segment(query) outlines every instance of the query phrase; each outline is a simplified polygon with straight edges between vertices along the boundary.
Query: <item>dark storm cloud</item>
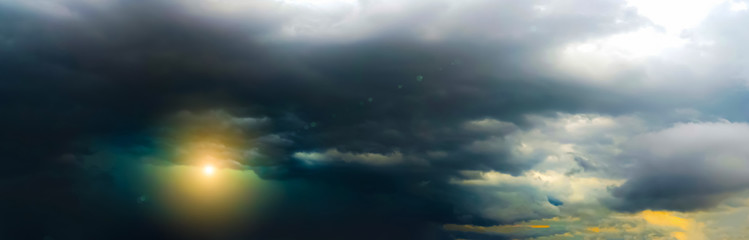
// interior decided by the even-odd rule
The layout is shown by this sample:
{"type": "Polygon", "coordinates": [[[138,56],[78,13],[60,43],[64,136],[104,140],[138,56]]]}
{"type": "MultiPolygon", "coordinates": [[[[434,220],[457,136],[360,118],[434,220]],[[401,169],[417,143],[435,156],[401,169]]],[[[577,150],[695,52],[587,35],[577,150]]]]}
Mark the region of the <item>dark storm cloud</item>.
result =
{"type": "MultiPolygon", "coordinates": [[[[283,24],[286,19],[269,14],[238,24],[241,19],[228,19],[192,12],[191,8],[173,2],[119,1],[90,4],[74,1],[63,1],[47,9],[5,2],[3,35],[5,40],[3,95],[7,111],[6,126],[18,132],[14,136],[37,136],[36,131],[50,139],[102,134],[143,129],[159,117],[185,109],[225,108],[279,119],[291,114],[306,124],[319,123],[318,127],[303,132],[296,147],[302,149],[335,147],[342,151],[373,152],[391,152],[396,146],[406,151],[423,152],[432,148],[454,148],[471,139],[453,128],[465,121],[486,116],[515,120],[523,113],[554,110],[585,111],[608,109],[618,101],[594,102],[579,95],[581,91],[597,95],[599,89],[530,80],[524,72],[513,69],[515,61],[533,53],[541,43],[526,45],[501,40],[492,43],[452,42],[425,43],[415,39],[395,41],[363,41],[345,44],[260,44],[257,39],[283,24]],[[422,82],[415,81],[417,76],[425,76],[422,82]],[[503,43],[513,44],[506,47],[495,47],[503,43]]],[[[280,132],[299,130],[304,126],[291,124],[278,126],[280,132]]],[[[503,167],[499,164],[488,167],[518,171],[528,166],[503,167]]],[[[569,31],[594,30],[600,25],[584,25],[569,31]]],[[[562,14],[566,21],[589,22],[562,14]]],[[[528,10],[528,6],[511,5],[512,8],[528,10]]],[[[507,6],[491,4],[483,7],[498,8],[507,6]]],[[[61,139],[48,141],[53,142],[75,142],[61,139]]],[[[511,20],[520,20],[521,16],[511,16],[511,20]]],[[[42,141],[40,137],[29,137],[34,141],[42,141]]]]}
{"type": "Polygon", "coordinates": [[[634,139],[628,147],[623,161],[631,161],[635,166],[626,169],[629,180],[619,187],[610,189],[614,198],[608,201],[609,205],[618,210],[633,211],[648,209],[659,209],[685,211],[708,209],[716,206],[729,197],[746,190],[749,185],[749,179],[745,172],[745,160],[749,153],[740,146],[749,142],[747,135],[749,128],[746,124],[740,123],[719,122],[717,123],[702,123],[680,124],[662,131],[642,135],[634,139]]]}
{"type": "MultiPolygon", "coordinates": [[[[628,29],[643,22],[617,1],[600,2],[594,8],[571,8],[540,23],[527,17],[533,10],[532,2],[488,2],[465,6],[453,16],[428,15],[423,24],[383,24],[379,29],[363,23],[362,34],[324,34],[314,37],[303,31],[291,37],[278,33],[283,27],[302,28],[287,14],[259,14],[268,8],[249,9],[249,15],[212,13],[209,4],[193,6],[171,1],[104,1],[100,4],[61,0],[46,7],[3,1],[0,6],[0,55],[2,118],[3,191],[18,198],[3,202],[3,209],[21,208],[3,216],[3,223],[41,205],[58,216],[46,223],[43,211],[16,225],[27,229],[3,229],[2,234],[33,235],[68,219],[78,220],[71,229],[92,225],[90,218],[121,217],[120,225],[145,218],[133,211],[137,193],[120,181],[123,170],[97,170],[106,157],[92,158],[97,154],[112,152],[135,159],[158,154],[170,141],[160,136],[164,120],[182,111],[201,113],[219,110],[238,118],[268,118],[268,124],[254,128],[258,150],[240,161],[264,178],[282,182],[280,189],[288,195],[262,224],[261,232],[239,233],[275,239],[285,238],[376,239],[384,237],[406,239],[437,239],[451,237],[440,228],[445,223],[490,225],[499,221],[481,216],[488,204],[499,210],[504,206],[488,197],[452,186],[448,180],[462,170],[494,170],[517,175],[530,168],[542,159],[513,159],[508,147],[476,152],[467,146],[476,141],[502,137],[516,130],[471,131],[465,127],[466,122],[490,118],[514,123],[522,129],[532,127],[522,116],[532,113],[567,112],[625,112],[638,106],[638,100],[598,87],[555,81],[535,72],[543,64],[535,59],[545,51],[573,38],[591,37],[628,29]],[[355,159],[359,156],[387,155],[396,152],[418,164],[373,166],[356,161],[333,161],[311,166],[293,156],[300,153],[327,153],[330,158],[355,159]],[[101,203],[91,209],[116,209],[111,211],[59,211],[81,195],[87,196],[82,203],[101,203]],[[21,187],[34,182],[58,182],[60,191],[40,189],[38,194],[21,187]],[[430,28],[428,21],[441,30],[439,40],[431,41],[422,38],[430,28]],[[541,33],[529,36],[528,25],[534,25],[541,33]]],[[[126,230],[105,228],[65,232],[61,238],[113,238],[101,234],[126,230]]],[[[159,236],[158,228],[146,221],[135,225],[138,230],[119,237],[159,236]]],[[[413,20],[420,7],[407,10],[399,19],[413,20]]],[[[532,189],[520,189],[547,203],[549,199],[532,189]]],[[[546,211],[512,219],[553,216],[546,211]]],[[[367,21],[378,21],[389,17],[369,15],[367,21]]],[[[441,6],[423,3],[439,10],[441,6]]]]}

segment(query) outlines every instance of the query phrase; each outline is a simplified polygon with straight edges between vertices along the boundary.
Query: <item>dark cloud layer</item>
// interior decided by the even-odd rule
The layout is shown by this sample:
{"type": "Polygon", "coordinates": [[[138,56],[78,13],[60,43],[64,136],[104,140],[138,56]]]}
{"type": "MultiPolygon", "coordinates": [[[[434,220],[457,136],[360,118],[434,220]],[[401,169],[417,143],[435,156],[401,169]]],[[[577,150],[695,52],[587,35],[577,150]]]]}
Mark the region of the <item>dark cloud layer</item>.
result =
{"type": "Polygon", "coordinates": [[[634,161],[634,167],[629,169],[630,178],[625,184],[611,191],[616,200],[610,202],[614,208],[627,211],[637,211],[647,209],[659,209],[685,211],[708,209],[716,206],[724,200],[746,189],[749,181],[744,172],[746,151],[736,146],[747,142],[745,134],[748,129],[746,124],[723,122],[724,123],[681,124],[665,130],[636,137],[628,148],[625,161],[634,161]]]}
{"type": "MultiPolygon", "coordinates": [[[[505,2],[470,5],[452,17],[404,15],[377,28],[362,23],[361,34],[306,36],[302,25],[294,37],[279,36],[279,30],[299,21],[293,11],[274,3],[250,2],[271,12],[212,13],[209,5],[176,1],[64,1],[44,7],[0,0],[0,87],[2,167],[0,177],[0,239],[166,239],[182,237],[166,231],[152,216],[152,209],[135,201],[142,193],[134,169],[156,157],[159,164],[183,164],[169,154],[175,143],[166,135],[175,130],[170,121],[181,114],[208,115],[226,120],[255,144],[237,163],[276,185],[283,198],[270,207],[253,230],[235,230],[230,237],[264,239],[422,239],[481,238],[472,234],[444,231],[443,223],[489,225],[512,223],[485,216],[484,211],[510,205],[487,195],[451,184],[463,170],[492,170],[518,176],[543,160],[539,157],[516,158],[509,143],[487,151],[469,147],[477,141],[498,139],[535,126],[524,117],[530,114],[549,115],[556,112],[617,114],[648,110],[689,100],[668,99],[654,103],[621,91],[593,84],[585,85],[541,70],[545,52],[575,38],[585,39],[648,24],[618,1],[603,1],[591,7],[571,8],[580,2],[566,2],[569,11],[539,22],[525,17],[533,12],[533,3],[505,2]],[[483,119],[501,120],[512,127],[473,130],[465,123],[483,119]],[[434,41],[421,38],[437,27],[445,37],[434,41]],[[542,30],[538,35],[526,36],[526,24],[542,30]],[[497,21],[502,31],[489,35],[497,21]]],[[[706,183],[692,175],[693,168],[661,172],[669,176],[642,171],[612,193],[619,200],[613,208],[631,211],[650,208],[688,210],[710,206],[738,186],[706,183]],[[707,184],[700,188],[682,187],[663,193],[662,185],[707,184]],[[696,194],[693,189],[703,189],[695,199],[679,197],[696,194]]],[[[529,189],[514,189],[529,194],[541,204],[559,206],[564,202],[529,189]]],[[[573,159],[586,173],[600,170],[594,162],[577,156],[573,159]]],[[[554,216],[551,212],[533,210],[533,214],[513,216],[513,221],[554,216]]],[[[442,9],[440,4],[421,3],[425,9],[442,9]]],[[[374,15],[368,20],[377,22],[383,17],[374,15]]]]}

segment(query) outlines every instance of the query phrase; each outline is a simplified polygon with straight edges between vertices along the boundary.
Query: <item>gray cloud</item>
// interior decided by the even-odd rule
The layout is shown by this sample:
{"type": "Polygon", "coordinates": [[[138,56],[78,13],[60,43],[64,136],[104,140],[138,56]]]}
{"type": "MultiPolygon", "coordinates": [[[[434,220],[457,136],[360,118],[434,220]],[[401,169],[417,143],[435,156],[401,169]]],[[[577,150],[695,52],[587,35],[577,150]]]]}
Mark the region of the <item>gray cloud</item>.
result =
{"type": "Polygon", "coordinates": [[[628,147],[622,160],[630,160],[634,165],[628,169],[629,180],[621,186],[610,190],[616,199],[611,205],[618,209],[632,211],[647,209],[660,209],[685,211],[703,209],[714,207],[733,194],[743,191],[749,187],[749,181],[747,177],[745,160],[749,154],[742,146],[748,142],[749,125],[743,123],[716,122],[712,123],[698,123],[680,124],[668,129],[635,137],[628,147]]]}
{"type": "Polygon", "coordinates": [[[594,171],[598,169],[594,164],[582,157],[576,156],[573,158],[578,165],[585,171],[594,171]]]}
{"type": "Polygon", "coordinates": [[[21,1],[0,0],[0,104],[2,108],[0,148],[4,154],[1,180],[0,191],[14,195],[13,201],[0,201],[0,209],[21,220],[8,231],[25,239],[24,225],[40,231],[70,219],[63,236],[111,239],[107,231],[126,233],[121,238],[171,237],[157,229],[126,200],[141,196],[128,180],[142,164],[186,164],[180,132],[192,131],[203,137],[218,133],[242,138],[229,144],[217,140],[200,146],[225,153],[234,168],[253,171],[288,196],[276,202],[257,233],[237,231],[236,235],[265,238],[400,239],[447,239],[457,237],[441,228],[445,223],[491,225],[581,212],[600,196],[598,189],[626,178],[626,184],[611,189],[610,207],[625,211],[648,209],[694,210],[711,207],[746,187],[742,166],[745,123],[694,123],[657,131],[678,121],[713,121],[725,115],[734,122],[743,122],[744,88],[724,97],[720,93],[741,84],[745,33],[736,23],[745,18],[721,4],[698,26],[674,37],[688,43],[672,48],[656,49],[661,55],[636,54],[609,38],[649,28],[656,37],[636,35],[630,39],[647,39],[645,46],[660,46],[661,35],[675,34],[625,1],[384,1],[309,1],[37,0],[21,1]],[[510,185],[461,185],[454,182],[476,180],[466,172],[495,174],[514,181],[541,182],[510,185]],[[139,221],[138,232],[111,227],[94,230],[92,219],[119,217],[123,226],[139,221]],[[62,199],[65,207],[81,195],[92,208],[74,215],[48,199],[62,199]],[[59,182],[64,192],[41,188],[49,197],[22,187],[40,182],[59,182]],[[38,208],[58,214],[59,220],[38,223],[47,215],[31,211],[38,208]],[[571,184],[552,189],[546,177],[571,184]],[[549,203],[550,197],[564,201],[560,207],[549,203]],[[119,212],[95,212],[99,209],[123,209],[119,212]],[[579,174],[559,174],[584,168],[579,174]]]}

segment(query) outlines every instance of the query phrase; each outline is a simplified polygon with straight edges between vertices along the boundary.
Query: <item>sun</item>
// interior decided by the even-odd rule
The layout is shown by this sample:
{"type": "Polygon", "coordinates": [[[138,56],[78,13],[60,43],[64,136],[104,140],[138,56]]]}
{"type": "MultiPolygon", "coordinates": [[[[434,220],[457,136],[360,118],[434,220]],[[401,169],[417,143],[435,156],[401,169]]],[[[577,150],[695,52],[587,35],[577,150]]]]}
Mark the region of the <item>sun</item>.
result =
{"type": "Polygon", "coordinates": [[[214,174],[215,172],[215,168],[211,165],[207,165],[203,167],[203,171],[204,175],[210,176],[214,174]]]}

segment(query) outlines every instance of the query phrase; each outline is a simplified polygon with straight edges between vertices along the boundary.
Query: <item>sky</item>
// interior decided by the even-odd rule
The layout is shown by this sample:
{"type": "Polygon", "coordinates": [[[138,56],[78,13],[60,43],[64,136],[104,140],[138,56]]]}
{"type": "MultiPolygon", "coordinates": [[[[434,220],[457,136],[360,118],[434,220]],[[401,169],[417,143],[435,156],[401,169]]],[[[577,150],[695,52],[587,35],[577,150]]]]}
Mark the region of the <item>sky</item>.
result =
{"type": "Polygon", "coordinates": [[[741,0],[130,0],[0,0],[0,221],[0,239],[197,239],[235,240],[244,239],[675,239],[679,240],[742,239],[749,235],[749,98],[749,3],[741,0]]]}

